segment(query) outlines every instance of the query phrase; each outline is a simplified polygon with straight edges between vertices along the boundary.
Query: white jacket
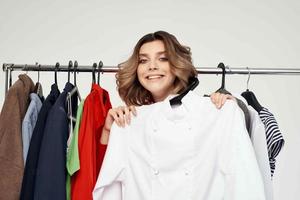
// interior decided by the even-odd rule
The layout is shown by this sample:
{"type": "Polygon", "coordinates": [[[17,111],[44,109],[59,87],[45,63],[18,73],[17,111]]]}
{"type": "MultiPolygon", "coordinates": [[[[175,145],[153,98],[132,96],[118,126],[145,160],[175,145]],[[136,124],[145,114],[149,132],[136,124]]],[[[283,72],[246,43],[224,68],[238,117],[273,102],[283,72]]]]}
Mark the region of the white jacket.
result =
{"type": "Polygon", "coordinates": [[[235,103],[229,101],[218,111],[208,98],[199,96],[191,91],[184,97],[182,106],[171,108],[168,100],[150,105],[137,108],[137,117],[132,120],[131,125],[121,129],[114,124],[111,130],[108,147],[93,194],[94,200],[217,200],[265,200],[264,187],[255,156],[246,128],[242,112],[235,103]]]}

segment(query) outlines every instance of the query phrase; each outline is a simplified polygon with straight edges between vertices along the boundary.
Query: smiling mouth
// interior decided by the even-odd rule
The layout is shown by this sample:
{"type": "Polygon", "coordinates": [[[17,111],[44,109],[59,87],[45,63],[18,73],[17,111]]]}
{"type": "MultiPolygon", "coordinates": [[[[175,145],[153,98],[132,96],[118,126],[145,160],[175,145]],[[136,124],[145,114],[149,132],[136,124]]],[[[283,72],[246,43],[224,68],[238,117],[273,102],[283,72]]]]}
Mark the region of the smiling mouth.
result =
{"type": "Polygon", "coordinates": [[[151,76],[146,76],[146,79],[151,80],[155,79],[159,79],[165,76],[161,75],[149,75],[151,76]]]}

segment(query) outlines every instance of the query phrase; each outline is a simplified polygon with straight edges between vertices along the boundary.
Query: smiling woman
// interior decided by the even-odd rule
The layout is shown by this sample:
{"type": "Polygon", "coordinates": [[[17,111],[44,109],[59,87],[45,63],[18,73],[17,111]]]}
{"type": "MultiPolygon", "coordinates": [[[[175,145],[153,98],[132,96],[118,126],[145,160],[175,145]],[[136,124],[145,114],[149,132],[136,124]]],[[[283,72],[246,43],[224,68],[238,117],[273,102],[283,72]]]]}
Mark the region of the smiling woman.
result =
{"type": "Polygon", "coordinates": [[[193,77],[197,76],[197,72],[192,63],[190,48],[184,46],[179,43],[175,36],[163,31],[156,31],[158,32],[148,34],[141,38],[138,42],[131,57],[126,62],[119,64],[120,70],[116,75],[119,94],[123,101],[128,105],[145,105],[157,102],[165,99],[169,94],[177,94],[183,91],[187,86],[189,77],[193,77]]]}

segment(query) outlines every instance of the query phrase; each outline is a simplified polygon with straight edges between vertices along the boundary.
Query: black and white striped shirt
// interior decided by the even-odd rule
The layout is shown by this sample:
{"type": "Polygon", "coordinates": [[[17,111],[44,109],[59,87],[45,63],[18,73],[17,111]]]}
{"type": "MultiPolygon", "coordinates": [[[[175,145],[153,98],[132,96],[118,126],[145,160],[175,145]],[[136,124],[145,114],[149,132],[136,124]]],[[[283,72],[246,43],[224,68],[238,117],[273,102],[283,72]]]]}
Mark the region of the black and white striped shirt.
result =
{"type": "Polygon", "coordinates": [[[275,159],[280,152],[282,147],[283,147],[285,141],[284,140],[281,132],[279,129],[278,124],[274,116],[267,108],[263,108],[259,113],[259,115],[262,121],[265,126],[266,131],[266,135],[268,151],[270,166],[271,170],[271,174],[272,178],[275,170],[275,165],[276,159],[275,159]]]}

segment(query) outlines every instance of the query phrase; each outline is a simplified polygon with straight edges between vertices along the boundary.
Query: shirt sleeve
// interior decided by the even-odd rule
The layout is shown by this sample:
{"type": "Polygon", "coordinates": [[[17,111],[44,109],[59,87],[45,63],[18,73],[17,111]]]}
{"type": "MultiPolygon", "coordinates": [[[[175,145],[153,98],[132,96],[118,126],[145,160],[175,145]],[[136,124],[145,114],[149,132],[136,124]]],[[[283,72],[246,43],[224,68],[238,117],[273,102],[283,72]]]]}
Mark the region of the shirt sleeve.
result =
{"type": "Polygon", "coordinates": [[[126,128],[117,127],[114,123],[111,129],[109,140],[104,158],[93,193],[93,200],[122,200],[122,182],[124,178],[125,169],[126,153],[127,152],[126,147],[126,128]]]}
{"type": "Polygon", "coordinates": [[[220,163],[221,169],[224,174],[224,186],[225,184],[224,193],[224,200],[241,200],[239,199],[248,200],[265,200],[264,188],[261,175],[259,169],[253,148],[244,123],[243,115],[241,111],[235,104],[232,109],[233,110],[228,109],[228,115],[226,119],[226,124],[224,129],[223,140],[222,144],[220,148],[220,163]]]}

